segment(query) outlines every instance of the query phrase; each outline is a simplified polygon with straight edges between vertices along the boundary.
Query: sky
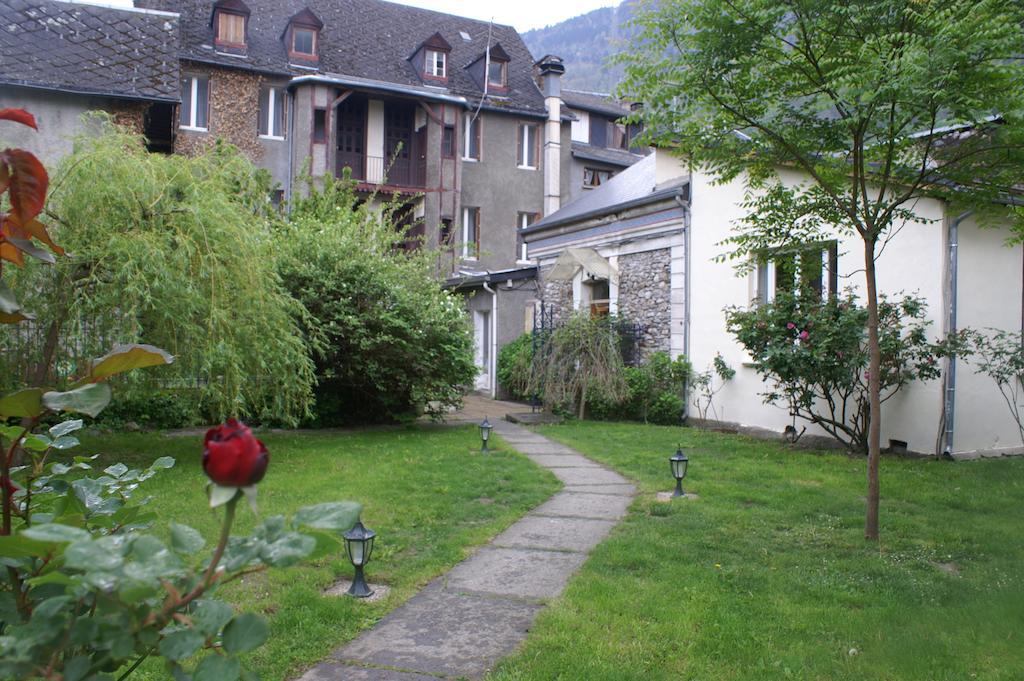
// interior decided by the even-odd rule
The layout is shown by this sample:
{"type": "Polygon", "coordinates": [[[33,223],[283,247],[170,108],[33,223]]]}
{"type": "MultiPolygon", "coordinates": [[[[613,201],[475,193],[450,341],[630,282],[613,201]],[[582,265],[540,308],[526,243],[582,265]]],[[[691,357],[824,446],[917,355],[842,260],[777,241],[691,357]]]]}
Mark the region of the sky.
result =
{"type": "MultiPolygon", "coordinates": [[[[550,25],[601,7],[616,6],[619,0],[418,0],[402,0],[402,4],[416,6],[487,21],[494,19],[496,23],[512,25],[521,32],[550,25]]],[[[131,0],[96,0],[94,4],[129,7],[133,5],[131,0]]]]}

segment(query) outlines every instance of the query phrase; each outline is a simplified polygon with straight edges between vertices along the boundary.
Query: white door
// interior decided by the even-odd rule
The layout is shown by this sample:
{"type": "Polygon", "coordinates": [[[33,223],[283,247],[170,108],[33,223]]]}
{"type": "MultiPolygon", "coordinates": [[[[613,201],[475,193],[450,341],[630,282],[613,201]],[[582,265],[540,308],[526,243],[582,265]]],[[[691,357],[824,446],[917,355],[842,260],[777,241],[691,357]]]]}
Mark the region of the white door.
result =
{"type": "Polygon", "coordinates": [[[491,344],[490,317],[489,311],[481,311],[477,310],[473,312],[475,348],[475,363],[478,369],[478,373],[475,382],[475,390],[489,391],[491,387],[490,364],[490,348],[491,344]]]}

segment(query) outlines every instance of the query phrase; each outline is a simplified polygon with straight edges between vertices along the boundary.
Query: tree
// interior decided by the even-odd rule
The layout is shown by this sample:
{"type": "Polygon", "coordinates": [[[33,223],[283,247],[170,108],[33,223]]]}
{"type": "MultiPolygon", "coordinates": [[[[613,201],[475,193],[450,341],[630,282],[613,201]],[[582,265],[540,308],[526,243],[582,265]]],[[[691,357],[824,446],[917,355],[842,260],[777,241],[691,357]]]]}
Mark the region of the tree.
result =
{"type": "Polygon", "coordinates": [[[1016,0],[665,0],[639,15],[639,37],[623,58],[628,66],[622,94],[642,102],[647,141],[674,149],[695,165],[726,181],[742,178],[748,189],[747,214],[730,241],[733,256],[749,262],[751,256],[836,234],[855,235],[862,241],[868,316],[869,379],[868,497],[864,536],[878,538],[880,428],[881,424],[879,324],[876,259],[882,246],[904,225],[920,221],[912,207],[922,197],[942,196],[959,210],[971,208],[988,217],[997,211],[993,202],[1020,180],[1024,153],[1024,101],[1021,96],[1024,10],[1016,0]],[[783,185],[779,168],[798,170],[808,181],[783,185]]]}
{"type": "Polygon", "coordinates": [[[385,422],[413,419],[425,410],[438,417],[460,403],[464,389],[476,374],[471,333],[460,297],[442,289],[435,273],[436,253],[423,249],[407,249],[408,234],[393,225],[406,209],[398,201],[375,207],[375,201],[364,202],[354,193],[354,184],[347,180],[327,181],[320,188],[309,181],[306,197],[297,199],[277,231],[279,273],[292,295],[305,307],[299,321],[317,364],[316,420],[319,425],[385,422]]]}

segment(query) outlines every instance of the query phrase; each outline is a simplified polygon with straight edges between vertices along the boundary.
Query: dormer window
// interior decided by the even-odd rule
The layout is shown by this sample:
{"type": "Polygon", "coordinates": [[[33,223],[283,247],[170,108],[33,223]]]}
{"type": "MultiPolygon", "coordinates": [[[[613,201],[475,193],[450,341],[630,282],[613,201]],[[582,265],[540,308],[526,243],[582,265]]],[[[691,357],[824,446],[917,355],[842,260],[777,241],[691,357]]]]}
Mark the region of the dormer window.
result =
{"type": "Polygon", "coordinates": [[[447,81],[451,46],[440,33],[435,33],[420,44],[414,52],[410,55],[409,59],[424,80],[447,81]]]}
{"type": "Polygon", "coordinates": [[[488,85],[492,87],[503,88],[507,87],[507,62],[493,60],[489,63],[488,70],[488,85]]]}
{"type": "Polygon", "coordinates": [[[425,75],[435,78],[443,79],[447,79],[447,72],[446,67],[447,61],[445,52],[440,50],[430,49],[425,50],[426,59],[425,70],[425,75]]]}
{"type": "Polygon", "coordinates": [[[313,12],[307,8],[292,16],[282,37],[288,49],[289,58],[307,61],[318,61],[319,46],[319,34],[324,25],[313,12]]]}
{"type": "Polygon", "coordinates": [[[240,0],[219,0],[214,4],[212,20],[215,36],[215,45],[222,47],[241,49],[246,48],[246,37],[247,21],[250,14],[249,8],[240,0]]]}

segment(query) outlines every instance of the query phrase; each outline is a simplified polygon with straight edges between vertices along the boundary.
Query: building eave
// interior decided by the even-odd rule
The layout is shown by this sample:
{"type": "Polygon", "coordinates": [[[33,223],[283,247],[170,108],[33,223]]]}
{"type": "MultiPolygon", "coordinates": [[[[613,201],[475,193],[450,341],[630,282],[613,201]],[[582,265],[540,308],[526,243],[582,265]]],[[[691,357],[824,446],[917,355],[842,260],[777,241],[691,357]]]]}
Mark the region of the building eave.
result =
{"type": "Polygon", "coordinates": [[[12,79],[0,78],[0,85],[68,94],[84,96],[91,96],[132,101],[180,103],[180,97],[166,97],[151,95],[135,95],[95,89],[75,88],[57,85],[42,84],[12,79]]]}
{"type": "Polygon", "coordinates": [[[535,265],[502,270],[468,273],[446,279],[442,286],[448,290],[480,288],[485,284],[499,284],[511,281],[521,281],[536,278],[539,268],[535,265]]]}
{"type": "Polygon", "coordinates": [[[521,236],[531,235],[572,224],[578,223],[654,203],[676,196],[684,199],[686,195],[685,191],[686,183],[653,192],[648,195],[609,206],[605,206],[559,219],[543,220],[520,231],[521,236]]]}

